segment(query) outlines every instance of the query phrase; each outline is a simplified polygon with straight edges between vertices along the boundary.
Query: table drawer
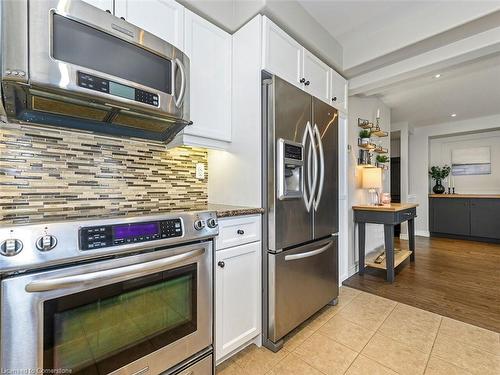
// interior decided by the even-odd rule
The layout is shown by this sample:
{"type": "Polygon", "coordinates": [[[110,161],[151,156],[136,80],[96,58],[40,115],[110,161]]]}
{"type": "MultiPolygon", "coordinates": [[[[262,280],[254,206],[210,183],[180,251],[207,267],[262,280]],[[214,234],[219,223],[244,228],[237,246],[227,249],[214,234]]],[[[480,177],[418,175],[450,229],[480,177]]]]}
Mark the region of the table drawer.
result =
{"type": "Polygon", "coordinates": [[[410,209],[398,212],[396,216],[396,220],[399,222],[401,222],[415,218],[417,216],[416,213],[416,208],[412,208],[410,209]]]}
{"type": "Polygon", "coordinates": [[[216,250],[219,250],[261,240],[261,215],[250,215],[248,216],[242,216],[227,218],[223,218],[219,220],[219,234],[216,238],[216,250]]]}

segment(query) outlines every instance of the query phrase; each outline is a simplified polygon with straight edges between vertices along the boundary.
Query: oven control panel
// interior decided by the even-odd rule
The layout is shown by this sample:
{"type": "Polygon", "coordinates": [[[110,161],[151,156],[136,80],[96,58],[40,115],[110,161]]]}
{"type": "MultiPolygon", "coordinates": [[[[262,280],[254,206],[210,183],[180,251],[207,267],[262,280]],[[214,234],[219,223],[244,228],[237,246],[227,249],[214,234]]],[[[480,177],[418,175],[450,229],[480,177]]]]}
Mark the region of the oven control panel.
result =
{"type": "Polygon", "coordinates": [[[175,237],[182,237],[183,233],[182,222],[180,218],[167,220],[143,222],[87,227],[80,228],[79,233],[79,242],[81,250],[89,250],[134,243],[144,242],[175,237]]]}

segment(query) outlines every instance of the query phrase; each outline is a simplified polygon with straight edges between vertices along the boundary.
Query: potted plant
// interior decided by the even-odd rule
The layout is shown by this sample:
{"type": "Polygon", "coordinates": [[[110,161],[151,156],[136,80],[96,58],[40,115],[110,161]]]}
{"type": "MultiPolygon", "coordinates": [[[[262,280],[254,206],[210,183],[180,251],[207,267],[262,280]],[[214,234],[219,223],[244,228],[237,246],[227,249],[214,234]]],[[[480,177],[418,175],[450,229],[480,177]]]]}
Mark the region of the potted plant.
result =
{"type": "Polygon", "coordinates": [[[450,166],[446,165],[442,167],[436,166],[432,166],[429,171],[429,176],[436,181],[436,183],[432,190],[436,194],[443,194],[445,191],[445,189],[441,182],[443,178],[444,180],[449,175],[451,170],[450,166]]]}
{"type": "Polygon", "coordinates": [[[361,141],[361,145],[366,145],[370,143],[370,138],[371,134],[370,130],[365,129],[360,131],[359,136],[361,141]]]}
{"type": "Polygon", "coordinates": [[[390,161],[388,156],[386,155],[378,155],[377,154],[376,159],[377,166],[384,168],[385,167],[385,163],[388,163],[390,161]]]}

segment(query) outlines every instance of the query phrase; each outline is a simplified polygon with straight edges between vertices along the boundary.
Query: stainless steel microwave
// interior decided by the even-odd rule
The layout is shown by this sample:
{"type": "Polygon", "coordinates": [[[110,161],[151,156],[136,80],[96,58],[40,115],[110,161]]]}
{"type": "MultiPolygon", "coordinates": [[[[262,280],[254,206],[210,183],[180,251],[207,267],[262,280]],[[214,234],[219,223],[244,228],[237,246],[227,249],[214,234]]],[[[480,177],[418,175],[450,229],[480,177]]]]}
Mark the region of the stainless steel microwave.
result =
{"type": "Polygon", "coordinates": [[[56,126],[70,127],[118,136],[127,136],[159,140],[168,142],[189,123],[189,59],[185,54],[167,42],[144,30],[80,0],[4,0],[2,4],[2,97],[5,114],[8,120],[56,126]]]}

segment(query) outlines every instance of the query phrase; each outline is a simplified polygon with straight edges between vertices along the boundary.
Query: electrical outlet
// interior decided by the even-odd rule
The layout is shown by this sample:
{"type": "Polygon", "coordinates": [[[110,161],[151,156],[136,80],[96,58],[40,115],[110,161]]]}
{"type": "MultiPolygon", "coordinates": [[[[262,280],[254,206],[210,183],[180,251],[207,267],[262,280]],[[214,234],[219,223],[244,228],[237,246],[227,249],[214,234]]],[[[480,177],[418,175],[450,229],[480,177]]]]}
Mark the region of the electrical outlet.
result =
{"type": "Polygon", "coordinates": [[[197,163],[196,166],[196,178],[199,179],[204,179],[205,177],[205,167],[203,163],[197,163]]]}

